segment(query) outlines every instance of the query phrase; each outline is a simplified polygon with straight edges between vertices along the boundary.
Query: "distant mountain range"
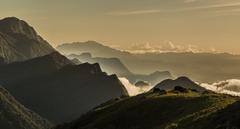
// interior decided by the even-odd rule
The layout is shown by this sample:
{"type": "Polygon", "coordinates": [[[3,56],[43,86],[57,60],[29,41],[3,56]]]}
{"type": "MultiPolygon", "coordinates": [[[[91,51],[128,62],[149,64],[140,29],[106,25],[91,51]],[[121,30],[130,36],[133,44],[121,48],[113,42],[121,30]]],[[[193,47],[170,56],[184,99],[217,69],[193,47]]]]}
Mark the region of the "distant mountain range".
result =
{"type": "Polygon", "coordinates": [[[3,57],[4,61],[7,63],[18,61],[21,61],[34,58],[35,57],[46,55],[51,53],[55,51],[55,49],[46,41],[41,37],[39,36],[35,30],[24,21],[20,20],[14,17],[11,17],[0,20],[0,57],[3,57]]]}
{"type": "Polygon", "coordinates": [[[131,72],[139,74],[148,74],[154,71],[168,71],[174,76],[186,76],[191,77],[194,81],[201,82],[215,82],[221,80],[225,80],[233,78],[240,78],[240,73],[239,69],[240,61],[240,55],[233,55],[225,53],[192,53],[191,52],[185,53],[152,53],[136,54],[132,54],[128,52],[125,52],[111,48],[107,46],[101,45],[100,43],[93,41],[86,41],[88,42],[70,43],[66,43],[57,47],[60,52],[66,54],[77,54],[86,53],[86,52],[90,53],[95,57],[113,58],[117,58],[121,60],[121,61],[131,72]]]}
{"type": "Polygon", "coordinates": [[[32,59],[27,61],[22,62],[18,62],[6,65],[0,66],[0,77],[1,79],[0,84],[4,85],[19,101],[29,108],[46,118],[53,122],[57,123],[71,120],[86,112],[97,105],[109,100],[115,98],[122,96],[128,96],[128,92],[115,75],[108,76],[106,73],[102,72],[98,64],[86,64],[75,65],[69,60],[65,57],[56,52],[49,55],[32,59]]]}
{"type": "Polygon", "coordinates": [[[237,129],[240,127],[239,123],[240,117],[240,111],[239,113],[240,103],[239,98],[226,95],[220,95],[212,93],[200,93],[186,90],[183,92],[176,90],[172,90],[167,92],[160,90],[156,90],[154,91],[139,95],[131,98],[115,99],[108,102],[97,107],[85,115],[74,121],[64,124],[60,125],[55,129],[237,129]]]}
{"type": "Polygon", "coordinates": [[[69,43],[65,43],[56,47],[57,50],[61,52],[65,55],[76,54],[78,55],[84,53],[91,53],[93,57],[101,57],[112,58],[110,57],[120,58],[121,60],[121,56],[123,58],[134,56],[128,52],[125,52],[111,48],[112,47],[105,46],[95,41],[88,41],[86,42],[79,42],[69,43]]]}
{"type": "Polygon", "coordinates": [[[0,120],[0,128],[3,129],[50,129],[53,125],[48,121],[44,119],[35,113],[26,108],[18,102],[15,99],[10,93],[1,86],[0,87],[0,115],[1,113],[0,120]]]}
{"type": "Polygon", "coordinates": [[[163,71],[161,72],[157,71],[153,73],[147,75],[141,74],[135,74],[130,71],[118,58],[113,58],[95,57],[91,57],[93,56],[89,53],[83,53],[80,55],[73,54],[66,56],[69,57],[71,59],[76,59],[80,60],[80,62],[99,63],[103,71],[108,73],[109,74],[115,74],[119,76],[117,77],[124,77],[128,79],[132,84],[134,84],[138,81],[146,81],[152,85],[155,85],[161,81],[165,80],[166,79],[171,79],[172,77],[171,73],[170,73],[167,71],[163,71]]]}

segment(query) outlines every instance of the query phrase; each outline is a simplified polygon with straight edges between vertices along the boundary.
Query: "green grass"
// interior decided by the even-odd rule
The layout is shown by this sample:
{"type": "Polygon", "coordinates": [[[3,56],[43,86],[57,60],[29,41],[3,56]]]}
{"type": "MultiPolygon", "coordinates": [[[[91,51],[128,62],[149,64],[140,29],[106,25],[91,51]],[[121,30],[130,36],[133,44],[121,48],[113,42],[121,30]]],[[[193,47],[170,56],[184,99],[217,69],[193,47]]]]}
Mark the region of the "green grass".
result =
{"type": "MultiPolygon", "coordinates": [[[[217,121],[220,118],[225,118],[220,112],[227,112],[229,107],[239,102],[239,98],[226,95],[222,95],[210,93],[206,94],[201,94],[196,92],[180,93],[175,91],[171,91],[166,94],[163,94],[159,92],[142,94],[134,97],[112,100],[106,103],[101,105],[72,123],[66,125],[63,127],[70,129],[212,129],[220,127],[225,127],[224,123],[217,121]],[[208,120],[211,118],[211,122],[208,120]],[[214,124],[211,126],[209,125],[214,124]]],[[[234,112],[230,112],[226,117],[232,116],[230,114],[234,112]]],[[[234,129],[230,125],[228,129],[234,129]]],[[[233,127],[236,125],[232,124],[233,127]]],[[[226,129],[224,128],[218,128],[221,129],[226,129]]]]}

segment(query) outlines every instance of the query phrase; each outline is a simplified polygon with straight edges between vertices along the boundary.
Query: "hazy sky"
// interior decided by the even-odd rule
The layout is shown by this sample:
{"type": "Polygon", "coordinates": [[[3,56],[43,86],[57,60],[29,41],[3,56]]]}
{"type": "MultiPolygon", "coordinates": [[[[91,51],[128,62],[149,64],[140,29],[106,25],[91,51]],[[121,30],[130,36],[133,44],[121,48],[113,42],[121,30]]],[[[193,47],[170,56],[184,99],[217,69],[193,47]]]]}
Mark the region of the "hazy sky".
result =
{"type": "Polygon", "coordinates": [[[149,45],[141,45],[147,43],[155,47],[166,42],[171,42],[180,46],[198,46],[199,48],[206,49],[216,48],[217,50],[240,53],[240,0],[0,0],[0,17],[15,16],[25,20],[35,27],[38,32],[54,46],[66,42],[93,40],[106,43],[113,46],[118,47],[128,48],[132,45],[131,49],[140,45],[149,47],[149,45]]]}

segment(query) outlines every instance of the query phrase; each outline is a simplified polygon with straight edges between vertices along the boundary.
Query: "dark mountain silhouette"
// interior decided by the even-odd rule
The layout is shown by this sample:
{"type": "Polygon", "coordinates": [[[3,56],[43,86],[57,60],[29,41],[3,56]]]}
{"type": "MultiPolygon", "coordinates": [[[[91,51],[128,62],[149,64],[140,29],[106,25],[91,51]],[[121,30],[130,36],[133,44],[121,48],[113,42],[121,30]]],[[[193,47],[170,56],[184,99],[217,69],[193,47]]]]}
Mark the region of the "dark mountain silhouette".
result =
{"type": "Polygon", "coordinates": [[[1,113],[0,120],[0,128],[3,129],[50,129],[52,125],[46,120],[41,117],[35,113],[26,108],[18,102],[16,101],[14,97],[12,97],[10,93],[2,87],[0,85],[0,115],[1,113]]]}
{"type": "Polygon", "coordinates": [[[5,62],[10,63],[10,62],[21,61],[29,59],[40,56],[46,55],[51,53],[55,51],[48,43],[48,42],[38,35],[34,28],[30,26],[24,21],[18,19],[14,17],[11,17],[0,20],[0,56],[4,58],[5,62]]]}
{"type": "Polygon", "coordinates": [[[122,62],[131,72],[141,74],[145,74],[145,75],[158,70],[171,72],[172,75],[179,76],[185,76],[190,77],[195,80],[203,83],[207,82],[211,83],[212,82],[216,82],[220,80],[226,80],[230,78],[240,78],[240,73],[239,69],[240,63],[240,55],[235,55],[224,53],[194,53],[190,52],[182,53],[176,53],[172,52],[166,53],[152,53],[134,54],[120,51],[100,44],[96,42],[89,41],[82,43],[74,43],[64,44],[57,47],[60,52],[69,54],[79,54],[85,52],[89,52],[95,57],[115,58],[119,58],[122,62]]]}
{"type": "Polygon", "coordinates": [[[178,86],[188,89],[194,89],[198,91],[206,91],[206,89],[200,86],[188,78],[186,77],[180,77],[176,79],[177,80],[168,79],[161,82],[154,87],[155,88],[157,88],[165,90],[169,90],[173,89],[177,86],[178,86]]]}
{"type": "Polygon", "coordinates": [[[69,123],[57,126],[56,129],[215,129],[219,128],[224,129],[236,129],[240,128],[239,122],[240,118],[240,114],[239,110],[240,106],[239,98],[226,95],[220,95],[212,93],[200,93],[191,91],[182,93],[178,91],[173,90],[168,92],[159,90],[159,91],[150,92],[133,97],[129,98],[115,99],[108,102],[97,107],[88,113],[84,115],[78,119],[69,123]]]}
{"type": "Polygon", "coordinates": [[[154,73],[143,75],[145,74],[136,74],[132,76],[125,76],[131,80],[135,80],[131,82],[136,83],[138,81],[145,81],[149,83],[151,85],[155,85],[162,81],[166,79],[171,79],[172,77],[171,73],[167,71],[155,71],[157,72],[152,72],[154,73]]]}
{"type": "Polygon", "coordinates": [[[32,110],[44,117],[55,123],[58,123],[71,120],[86,112],[96,106],[100,104],[113,98],[119,97],[123,95],[128,95],[128,94],[125,88],[118,79],[116,75],[112,75],[110,76],[105,73],[101,71],[99,64],[92,64],[84,63],[86,64],[75,65],[69,60],[65,57],[56,52],[51,54],[26,61],[22,62],[18,62],[6,65],[0,66],[0,76],[1,80],[0,83],[4,85],[20,102],[32,110]]]}
{"type": "Polygon", "coordinates": [[[0,81],[2,85],[6,85],[7,86],[12,84],[16,84],[22,81],[26,80],[30,80],[33,78],[37,78],[35,77],[41,78],[44,76],[55,72],[61,68],[67,65],[73,64],[71,61],[57,52],[54,52],[48,55],[36,58],[22,62],[15,62],[13,63],[0,66],[0,76],[1,80],[0,81]]]}
{"type": "Polygon", "coordinates": [[[4,64],[5,63],[4,58],[0,56],[0,65],[4,64]]]}
{"type": "Polygon", "coordinates": [[[72,54],[66,57],[72,58],[71,59],[75,58],[79,60],[81,62],[98,63],[99,63],[102,69],[109,74],[117,74],[119,76],[125,76],[131,74],[132,74],[124,64],[117,58],[112,58],[96,57],[91,57],[93,56],[89,53],[83,53],[80,55],[72,54]]]}
{"type": "Polygon", "coordinates": [[[146,75],[140,74],[135,74],[130,71],[118,58],[113,58],[95,57],[91,57],[93,56],[89,53],[83,53],[80,55],[72,54],[68,56],[70,59],[74,59],[75,58],[79,60],[80,60],[80,62],[99,63],[103,71],[108,73],[109,74],[117,74],[118,77],[124,77],[126,78],[133,84],[140,80],[149,82],[151,85],[155,85],[161,81],[172,78],[172,74],[166,71],[161,72],[157,71],[151,74],[146,75]]]}

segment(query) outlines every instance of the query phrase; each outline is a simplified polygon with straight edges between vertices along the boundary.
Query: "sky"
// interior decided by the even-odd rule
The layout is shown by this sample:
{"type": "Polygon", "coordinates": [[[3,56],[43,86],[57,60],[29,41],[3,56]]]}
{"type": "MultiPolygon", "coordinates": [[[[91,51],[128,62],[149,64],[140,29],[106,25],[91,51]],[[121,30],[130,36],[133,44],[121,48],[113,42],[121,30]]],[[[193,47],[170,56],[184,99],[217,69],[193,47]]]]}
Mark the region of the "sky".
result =
{"type": "Polygon", "coordinates": [[[221,51],[240,54],[240,0],[0,0],[0,18],[14,16],[26,21],[36,29],[41,36],[47,40],[54,46],[64,43],[80,41],[94,40],[120,49],[137,50],[151,50],[166,49],[166,43],[168,48],[176,50],[180,49],[195,50],[221,51]]]}

